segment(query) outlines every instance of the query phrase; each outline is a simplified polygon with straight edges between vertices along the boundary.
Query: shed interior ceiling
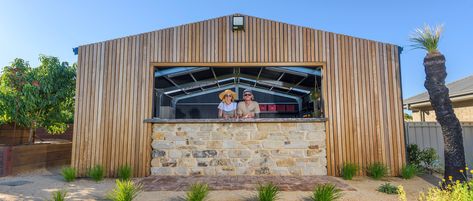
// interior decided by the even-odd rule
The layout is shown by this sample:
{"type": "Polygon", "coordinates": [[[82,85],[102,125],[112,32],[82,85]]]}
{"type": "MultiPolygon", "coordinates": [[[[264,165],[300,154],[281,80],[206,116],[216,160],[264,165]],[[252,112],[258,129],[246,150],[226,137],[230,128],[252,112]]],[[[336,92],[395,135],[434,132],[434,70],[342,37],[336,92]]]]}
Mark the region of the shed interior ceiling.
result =
{"type": "Polygon", "coordinates": [[[155,88],[167,96],[171,98],[183,97],[191,95],[195,93],[201,93],[207,91],[212,92],[212,89],[216,89],[232,85],[239,85],[259,89],[266,90],[270,92],[285,94],[296,97],[302,97],[310,93],[317,84],[320,86],[320,77],[321,75],[320,68],[294,67],[254,67],[250,68],[246,67],[242,68],[238,67],[229,68],[205,67],[158,67],[155,72],[155,88]],[[313,79],[308,79],[310,77],[313,79]]]}

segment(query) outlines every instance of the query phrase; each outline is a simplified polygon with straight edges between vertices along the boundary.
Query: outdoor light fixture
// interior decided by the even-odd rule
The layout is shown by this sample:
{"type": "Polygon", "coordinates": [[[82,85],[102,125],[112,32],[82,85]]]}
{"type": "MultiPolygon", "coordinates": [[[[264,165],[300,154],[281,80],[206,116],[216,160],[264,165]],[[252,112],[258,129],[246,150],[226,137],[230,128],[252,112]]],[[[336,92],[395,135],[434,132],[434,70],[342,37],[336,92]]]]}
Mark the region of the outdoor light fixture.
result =
{"type": "Polygon", "coordinates": [[[242,16],[233,16],[232,21],[232,27],[233,27],[232,29],[233,31],[238,30],[244,30],[244,17],[242,16]]]}

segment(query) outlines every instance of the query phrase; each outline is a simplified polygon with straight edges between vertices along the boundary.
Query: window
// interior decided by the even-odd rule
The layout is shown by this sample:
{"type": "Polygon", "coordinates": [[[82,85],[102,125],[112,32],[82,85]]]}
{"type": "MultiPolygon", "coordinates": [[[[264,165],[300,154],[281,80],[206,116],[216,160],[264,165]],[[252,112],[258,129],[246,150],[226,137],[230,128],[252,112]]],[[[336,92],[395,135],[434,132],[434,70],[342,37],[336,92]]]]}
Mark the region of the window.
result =
{"type": "Polygon", "coordinates": [[[258,102],[260,110],[259,118],[296,118],[323,117],[323,102],[321,96],[321,68],[317,67],[279,67],[155,67],[153,117],[164,119],[211,119],[218,118],[218,106],[220,102],[219,94],[228,89],[236,93],[235,103],[243,101],[243,93],[245,89],[251,89],[254,96],[254,100],[258,102]]]}

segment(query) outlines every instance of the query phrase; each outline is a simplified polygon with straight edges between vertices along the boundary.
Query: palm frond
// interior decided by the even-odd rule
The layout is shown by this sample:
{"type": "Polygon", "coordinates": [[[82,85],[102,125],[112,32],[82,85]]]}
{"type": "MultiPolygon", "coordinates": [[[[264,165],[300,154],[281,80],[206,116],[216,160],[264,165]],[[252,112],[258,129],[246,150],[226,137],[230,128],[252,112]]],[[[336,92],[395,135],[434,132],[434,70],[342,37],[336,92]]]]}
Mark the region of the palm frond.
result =
{"type": "Polygon", "coordinates": [[[423,25],[425,26],[421,28],[417,28],[411,35],[409,40],[413,43],[412,46],[417,49],[423,49],[427,51],[429,53],[437,52],[438,50],[438,45],[441,35],[443,31],[443,25],[438,25],[434,27],[432,27],[428,25],[423,25]]]}

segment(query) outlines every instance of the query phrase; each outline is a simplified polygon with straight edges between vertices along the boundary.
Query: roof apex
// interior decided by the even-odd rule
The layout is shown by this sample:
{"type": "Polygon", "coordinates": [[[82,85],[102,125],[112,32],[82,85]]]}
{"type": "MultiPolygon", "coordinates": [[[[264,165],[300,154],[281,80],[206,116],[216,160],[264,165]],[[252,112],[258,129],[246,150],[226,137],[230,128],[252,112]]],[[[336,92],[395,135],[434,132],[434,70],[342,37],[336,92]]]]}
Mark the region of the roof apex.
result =
{"type": "Polygon", "coordinates": [[[226,15],[211,18],[202,20],[196,21],[191,22],[163,28],[157,29],[151,31],[139,33],[121,37],[110,39],[108,40],[95,42],[87,44],[79,45],[82,46],[90,45],[103,42],[131,37],[147,34],[154,32],[185,26],[193,24],[201,23],[209,21],[227,17],[235,16],[235,15],[248,17],[278,23],[292,26],[297,27],[314,30],[345,36],[347,36],[353,38],[361,39],[371,41],[382,43],[399,47],[401,46],[385,42],[368,39],[344,34],[327,31],[301,25],[294,24],[278,21],[276,20],[263,18],[236,12],[238,13],[234,13],[226,15]]]}

